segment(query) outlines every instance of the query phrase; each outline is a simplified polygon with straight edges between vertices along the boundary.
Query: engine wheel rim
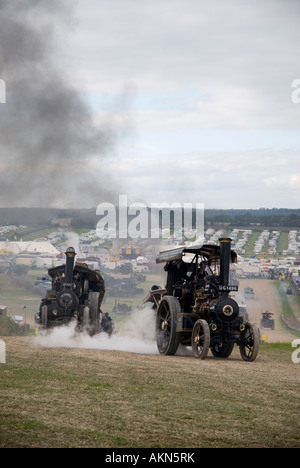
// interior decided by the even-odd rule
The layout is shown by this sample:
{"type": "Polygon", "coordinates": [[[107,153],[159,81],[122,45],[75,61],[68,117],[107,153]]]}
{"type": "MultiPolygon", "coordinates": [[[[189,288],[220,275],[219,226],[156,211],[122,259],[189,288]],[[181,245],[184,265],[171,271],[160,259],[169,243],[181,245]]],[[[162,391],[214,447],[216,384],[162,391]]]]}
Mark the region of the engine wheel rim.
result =
{"type": "Polygon", "coordinates": [[[159,346],[163,353],[167,348],[170,340],[171,320],[171,316],[169,308],[167,302],[164,302],[161,307],[158,316],[158,338],[159,346]]]}
{"type": "Polygon", "coordinates": [[[201,359],[205,359],[207,355],[209,349],[210,341],[210,333],[208,325],[205,320],[198,320],[195,324],[193,329],[192,336],[192,347],[193,353],[195,357],[201,359]]]}
{"type": "Polygon", "coordinates": [[[180,341],[181,337],[176,328],[177,324],[177,315],[181,310],[180,305],[177,299],[171,296],[167,296],[166,298],[161,301],[157,314],[156,329],[157,346],[160,354],[169,355],[174,355],[178,348],[180,341]]]}
{"type": "Polygon", "coordinates": [[[257,328],[249,323],[245,323],[245,329],[242,333],[241,331],[239,349],[240,347],[240,353],[244,361],[253,362],[256,358],[258,353],[259,343],[259,332],[257,328]]]}

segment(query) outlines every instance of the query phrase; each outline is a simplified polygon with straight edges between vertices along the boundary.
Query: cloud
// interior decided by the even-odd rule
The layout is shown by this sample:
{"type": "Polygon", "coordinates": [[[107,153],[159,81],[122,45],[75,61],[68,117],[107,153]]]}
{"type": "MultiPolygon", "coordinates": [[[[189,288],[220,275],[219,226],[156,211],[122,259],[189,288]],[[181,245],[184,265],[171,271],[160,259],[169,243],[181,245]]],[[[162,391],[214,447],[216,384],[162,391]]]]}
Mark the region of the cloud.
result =
{"type": "MultiPolygon", "coordinates": [[[[91,73],[91,84],[105,91],[118,81],[133,81],[144,90],[173,89],[184,83],[201,86],[209,83],[212,78],[214,83],[228,82],[241,86],[253,85],[271,90],[282,75],[281,64],[290,65],[297,52],[299,5],[297,1],[289,1],[289,8],[281,1],[270,1],[262,2],[255,0],[249,4],[235,0],[230,0],[225,3],[221,0],[206,2],[197,0],[179,1],[171,0],[147,2],[143,1],[121,0],[96,2],[89,0],[89,9],[83,0],[78,0],[78,9],[79,26],[76,42],[85,73],[91,73]]],[[[293,69],[298,70],[295,63],[293,69]]]]}
{"type": "MultiPolygon", "coordinates": [[[[36,170],[43,169],[46,175],[55,174],[51,160],[64,161],[64,151],[46,152],[50,157],[37,158],[37,150],[49,148],[49,141],[64,141],[65,128],[71,142],[65,153],[71,158],[74,178],[79,188],[79,198],[71,191],[67,194],[68,201],[87,205],[88,201],[98,204],[108,195],[105,190],[107,186],[116,192],[127,191],[135,201],[159,201],[158,196],[186,202],[197,200],[211,204],[229,206],[299,206],[298,188],[294,173],[298,173],[299,153],[300,106],[292,102],[292,82],[299,77],[300,5],[299,0],[290,0],[288,5],[281,0],[273,0],[245,2],[241,0],[186,0],[142,1],[130,0],[75,1],[65,0],[43,10],[22,8],[21,14],[16,16],[17,25],[12,36],[18,69],[26,73],[26,84],[33,71],[43,72],[41,84],[49,83],[46,74],[53,71],[53,57],[62,72],[57,83],[69,91],[69,98],[60,99],[58,92],[44,93],[46,86],[39,86],[39,102],[44,101],[42,118],[28,119],[29,131],[17,133],[14,140],[10,139],[12,147],[19,144],[34,156],[36,170]],[[72,33],[59,18],[68,19],[68,7],[72,10],[72,33]],[[36,32],[20,43],[16,39],[24,30],[36,32]],[[54,101],[59,103],[62,119],[55,121],[54,101]],[[50,139],[39,137],[50,129],[50,139]],[[123,140],[129,129],[131,138],[123,140]],[[77,108],[82,117],[76,121],[77,108]],[[29,50],[31,58],[23,61],[29,50]]],[[[3,175],[21,174],[12,152],[7,171],[3,170],[7,161],[0,161],[3,175]]],[[[33,195],[40,194],[44,179],[36,179],[33,195]]],[[[16,190],[11,202],[15,203],[24,192],[23,185],[21,191],[16,190]]],[[[13,63],[5,50],[6,65],[13,63]]],[[[44,1],[32,1],[28,4],[45,5],[44,1]]],[[[27,120],[23,111],[22,122],[27,120]]]]}
{"type": "Polygon", "coordinates": [[[279,176],[273,177],[268,177],[264,179],[263,179],[265,183],[268,188],[273,189],[282,188],[286,190],[297,189],[298,189],[299,192],[300,182],[300,171],[299,173],[293,174],[292,175],[288,174],[288,175],[284,174],[279,176]]]}
{"type": "Polygon", "coordinates": [[[300,156],[300,151],[288,151],[277,148],[270,148],[266,150],[262,150],[242,152],[206,152],[179,154],[170,154],[166,157],[158,154],[154,159],[122,159],[117,162],[111,161],[106,170],[122,173],[123,188],[128,196],[129,203],[142,202],[149,204],[155,202],[204,203],[207,208],[236,208],[285,207],[298,208],[300,196],[299,174],[290,175],[291,167],[297,167],[300,156]]]}

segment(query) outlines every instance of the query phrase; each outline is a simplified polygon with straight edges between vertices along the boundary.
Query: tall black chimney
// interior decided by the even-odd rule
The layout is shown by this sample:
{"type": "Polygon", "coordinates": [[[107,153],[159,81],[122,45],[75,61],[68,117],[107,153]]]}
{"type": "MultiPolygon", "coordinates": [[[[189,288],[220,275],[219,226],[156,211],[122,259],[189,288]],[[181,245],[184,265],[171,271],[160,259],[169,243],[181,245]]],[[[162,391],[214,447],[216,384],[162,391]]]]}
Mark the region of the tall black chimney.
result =
{"type": "Polygon", "coordinates": [[[65,278],[65,284],[67,284],[71,285],[73,282],[73,278],[74,262],[76,253],[74,248],[73,247],[69,247],[66,251],[65,253],[66,257],[65,278]]]}
{"type": "Polygon", "coordinates": [[[232,239],[228,238],[221,238],[220,240],[219,238],[220,246],[220,285],[227,286],[228,286],[229,282],[230,258],[231,260],[231,245],[232,239]]]}

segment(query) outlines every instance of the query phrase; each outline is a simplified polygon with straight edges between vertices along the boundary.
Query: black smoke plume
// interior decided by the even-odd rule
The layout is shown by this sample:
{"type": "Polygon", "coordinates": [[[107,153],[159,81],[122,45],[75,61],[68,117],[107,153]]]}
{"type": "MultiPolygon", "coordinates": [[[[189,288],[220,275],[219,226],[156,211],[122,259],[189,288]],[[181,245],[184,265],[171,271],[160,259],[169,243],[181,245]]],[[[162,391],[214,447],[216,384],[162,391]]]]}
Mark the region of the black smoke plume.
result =
{"type": "Polygon", "coordinates": [[[53,0],[0,0],[0,78],[6,82],[6,104],[0,104],[0,206],[24,206],[71,207],[76,208],[92,206],[112,199],[111,184],[107,179],[104,181],[99,170],[99,160],[106,157],[118,140],[118,136],[112,127],[99,128],[94,124],[91,111],[78,92],[67,79],[62,66],[61,59],[57,60],[57,28],[69,30],[68,24],[72,21],[72,13],[63,1],[53,0]],[[97,161],[97,171],[91,171],[92,162],[97,161]]]}

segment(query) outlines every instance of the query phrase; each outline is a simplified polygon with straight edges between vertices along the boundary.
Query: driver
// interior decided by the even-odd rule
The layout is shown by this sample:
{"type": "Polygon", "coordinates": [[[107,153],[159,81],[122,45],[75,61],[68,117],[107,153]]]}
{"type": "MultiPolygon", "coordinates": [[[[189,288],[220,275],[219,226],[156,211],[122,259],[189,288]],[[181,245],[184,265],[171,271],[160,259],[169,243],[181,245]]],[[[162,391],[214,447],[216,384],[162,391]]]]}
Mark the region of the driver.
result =
{"type": "Polygon", "coordinates": [[[168,262],[167,263],[164,267],[164,271],[168,272],[166,288],[167,292],[167,295],[173,295],[173,289],[175,284],[181,281],[183,282],[188,279],[187,276],[187,265],[180,258],[180,260],[168,262]]]}

